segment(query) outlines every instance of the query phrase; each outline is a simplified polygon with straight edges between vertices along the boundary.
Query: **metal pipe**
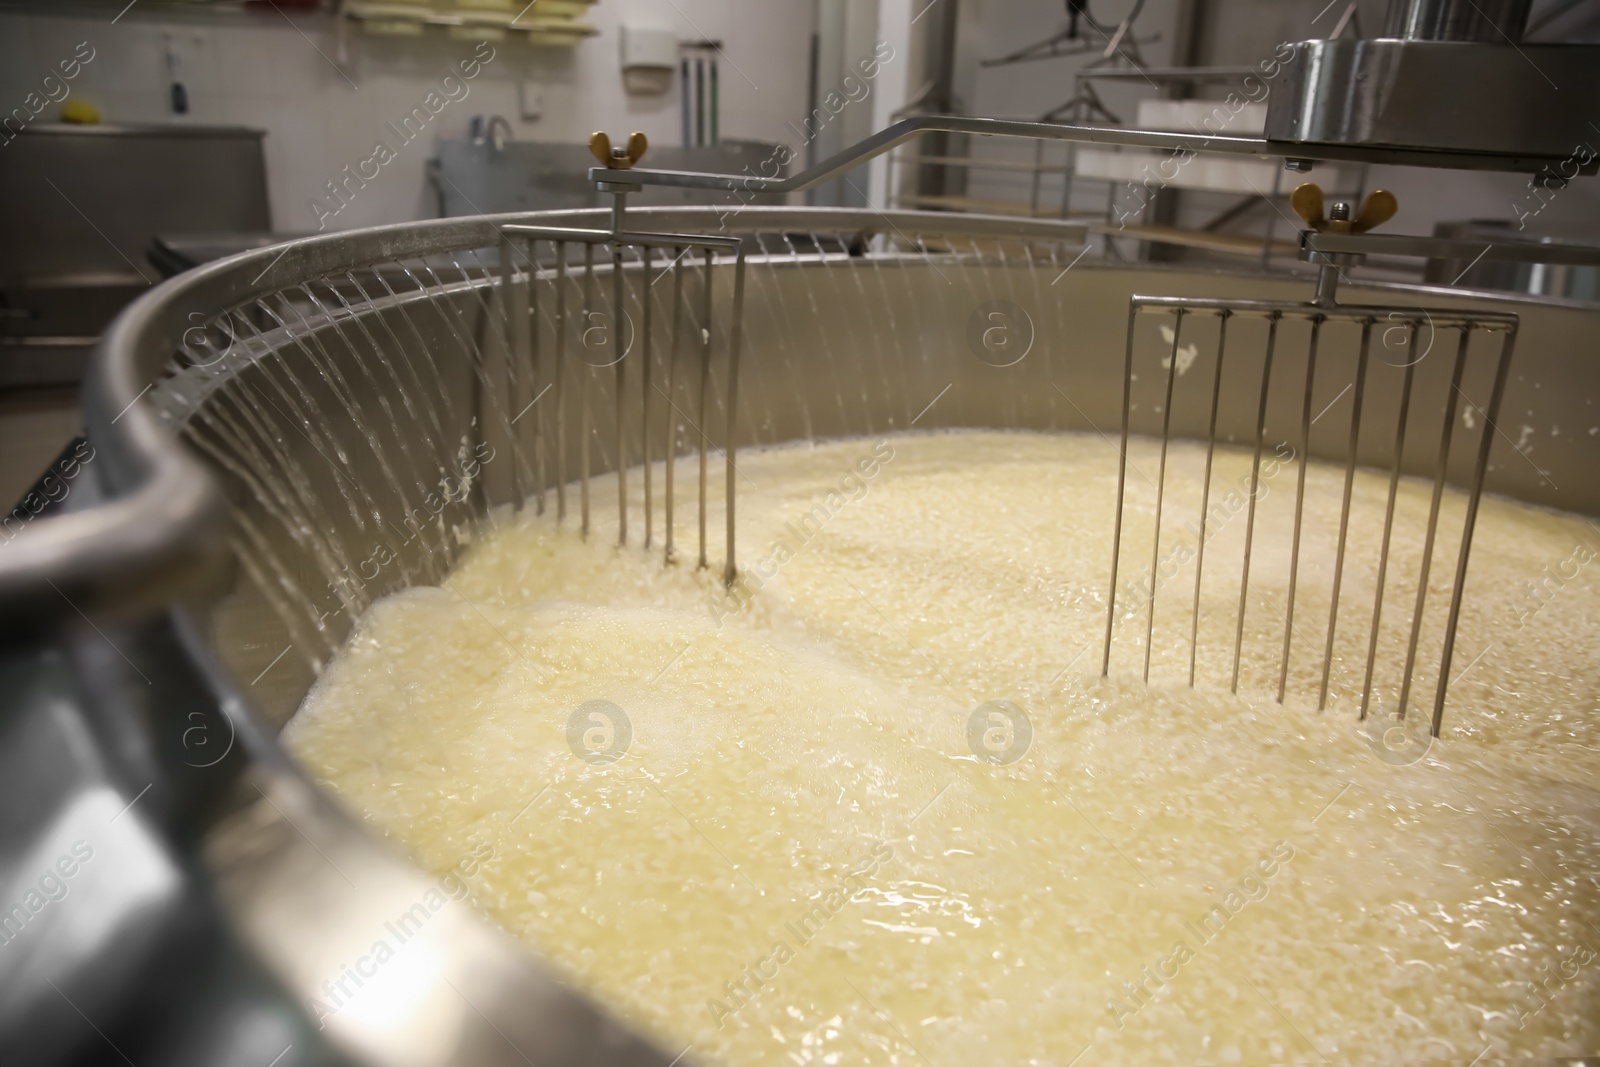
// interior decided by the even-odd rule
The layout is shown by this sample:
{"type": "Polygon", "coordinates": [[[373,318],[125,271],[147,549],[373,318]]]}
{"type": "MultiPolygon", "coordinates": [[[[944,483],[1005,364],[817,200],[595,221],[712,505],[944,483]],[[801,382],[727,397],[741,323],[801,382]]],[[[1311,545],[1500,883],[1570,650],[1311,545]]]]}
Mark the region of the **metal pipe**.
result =
{"type": "Polygon", "coordinates": [[[1324,262],[1320,264],[1312,303],[1326,307],[1333,307],[1336,303],[1336,291],[1339,278],[1339,268],[1330,263],[1324,262]]]}
{"type": "MultiPolygon", "coordinates": [[[[623,267],[623,244],[613,242],[612,249],[613,291],[609,341],[615,369],[614,400],[617,459],[616,464],[618,504],[618,545],[625,546],[627,542],[627,501],[626,474],[628,466],[627,445],[626,365],[624,329],[626,288],[623,267]]],[[[619,205],[622,199],[620,194],[617,198],[619,205]]]]}
{"type": "MultiPolygon", "coordinates": [[[[625,298],[626,291],[623,269],[623,243],[614,237],[612,243],[613,296],[609,339],[615,367],[615,411],[617,459],[616,463],[618,502],[618,545],[627,545],[627,503],[626,474],[628,466],[626,428],[627,424],[625,390],[626,381],[624,340],[625,298]]],[[[613,234],[620,235],[625,231],[626,192],[617,191],[613,194],[612,213],[613,234]]],[[[644,272],[648,276],[648,262],[644,272]]]]}
{"type": "Polygon", "coordinates": [[[713,290],[714,250],[708,246],[704,251],[704,264],[703,313],[699,325],[701,340],[701,355],[698,410],[699,431],[698,502],[698,567],[703,570],[708,566],[707,547],[707,497],[709,441],[707,431],[711,389],[711,373],[714,305],[713,290]]]}
{"type": "Polygon", "coordinates": [[[556,431],[555,483],[557,500],[557,522],[565,521],[566,515],[566,427],[564,397],[565,366],[567,353],[566,293],[567,287],[565,243],[559,241],[555,243],[556,269],[556,307],[555,330],[556,349],[554,357],[553,376],[556,431]]]}
{"type": "Polygon", "coordinates": [[[1216,444],[1217,417],[1220,401],[1221,385],[1226,345],[1226,332],[1229,315],[1225,312],[1219,316],[1217,356],[1214,372],[1208,428],[1205,470],[1202,482],[1202,493],[1197,547],[1195,588],[1191,621],[1191,646],[1189,670],[1189,685],[1193,689],[1195,681],[1202,579],[1212,473],[1216,444]]]}
{"type": "Polygon", "coordinates": [[[1259,496],[1261,457],[1263,445],[1272,367],[1280,316],[1274,313],[1268,320],[1268,328],[1256,428],[1250,483],[1235,641],[1230,692],[1237,693],[1241,661],[1241,653],[1249,586],[1250,567],[1255,527],[1256,507],[1259,496]]]}
{"type": "Polygon", "coordinates": [[[1488,405],[1484,411],[1485,425],[1480,437],[1479,449],[1475,461],[1447,620],[1439,675],[1437,680],[1431,727],[1432,736],[1439,737],[1447,690],[1452,681],[1450,674],[1469,556],[1491,448],[1497,433],[1497,418],[1507,383],[1509,367],[1515,344],[1517,331],[1514,326],[1505,334],[1488,405]]]}
{"type": "Polygon", "coordinates": [[[1445,149],[1419,149],[1377,144],[1292,142],[1259,137],[1155,131],[1083,124],[1050,123],[945,115],[904,118],[798,174],[780,178],[646,169],[614,170],[601,167],[591,168],[587,177],[609,189],[624,184],[636,186],[653,185],[750,193],[786,193],[807,191],[925,133],[950,133],[1139,147],[1179,153],[1202,152],[1273,159],[1288,158],[1318,161],[1395,164],[1469,170],[1536,171],[1543,164],[1564,162],[1569,155],[1497,154],[1492,152],[1445,149]]]}
{"type": "Polygon", "coordinates": [[[650,413],[652,405],[651,324],[652,282],[650,275],[652,264],[652,251],[647,245],[642,250],[641,323],[639,338],[641,353],[641,440],[643,467],[644,511],[644,548],[648,551],[653,543],[651,426],[650,413]]]}
{"type": "MultiPolygon", "coordinates": [[[[1342,304],[1327,308],[1310,303],[1294,304],[1265,300],[1198,297],[1145,296],[1134,297],[1133,305],[1136,312],[1159,312],[1183,306],[1188,312],[1206,311],[1217,313],[1227,312],[1230,316],[1257,315],[1267,319],[1292,316],[1308,318],[1380,319],[1406,313],[1406,322],[1423,320],[1399,306],[1342,304]]],[[[1426,317],[1436,328],[1464,325],[1505,329],[1514,329],[1519,322],[1517,314],[1484,310],[1472,310],[1462,312],[1428,311],[1426,317]]]]}
{"type": "Polygon", "coordinates": [[[1153,641],[1153,626],[1155,611],[1155,596],[1159,573],[1161,523],[1164,500],[1165,475],[1170,437],[1172,400],[1177,368],[1181,333],[1185,311],[1181,308],[1175,312],[1171,348],[1168,362],[1164,404],[1162,408],[1162,428],[1152,551],[1152,560],[1148,592],[1147,625],[1143,673],[1143,681],[1148,684],[1153,641]]]}
{"type": "Polygon", "coordinates": [[[1334,649],[1339,601],[1343,575],[1354,478],[1357,462],[1360,426],[1373,320],[1367,319],[1362,324],[1359,354],[1352,386],[1353,394],[1342,501],[1330,598],[1329,617],[1323,661],[1318,706],[1319,711],[1326,709],[1331,667],[1334,649]]]}
{"type": "Polygon", "coordinates": [[[1131,405],[1132,370],[1134,329],[1139,308],[1138,303],[1131,303],[1128,316],[1122,390],[1121,435],[1120,439],[1116,510],[1113,534],[1113,547],[1108,590],[1106,632],[1102,663],[1102,677],[1108,677],[1115,621],[1116,589],[1120,557],[1120,547],[1126,486],[1127,454],[1131,405]]]}
{"type": "Polygon", "coordinates": [[[1362,697],[1359,719],[1364,721],[1368,715],[1372,690],[1377,647],[1379,642],[1386,580],[1392,539],[1399,481],[1402,475],[1406,433],[1415,370],[1418,360],[1411,356],[1416,351],[1418,324],[1414,319],[1409,327],[1406,349],[1408,360],[1404,370],[1381,547],[1378,554],[1373,613],[1369,637],[1362,697]]]}
{"type": "Polygon", "coordinates": [[[1312,319],[1308,349],[1302,412],[1299,462],[1297,476],[1293,530],[1291,544],[1289,576],[1285,612],[1285,626],[1277,695],[1278,704],[1282,704],[1284,700],[1292,641],[1303,517],[1306,478],[1310,455],[1309,443],[1312,421],[1311,413],[1319,339],[1323,318],[1312,319]]]}
{"type": "Polygon", "coordinates": [[[666,431],[664,506],[664,562],[671,564],[674,558],[674,477],[677,449],[675,407],[673,396],[682,322],[684,272],[682,262],[688,250],[680,247],[668,267],[673,276],[673,312],[667,360],[665,394],[668,406],[664,414],[666,431]]]}
{"type": "Polygon", "coordinates": [[[736,254],[727,393],[726,437],[725,442],[726,474],[725,508],[726,516],[726,558],[724,578],[726,585],[731,589],[737,577],[735,546],[736,457],[736,418],[738,394],[738,376],[741,350],[744,295],[744,251],[742,244],[736,254]]]}
{"type": "MultiPolygon", "coordinates": [[[[580,351],[580,360],[585,364],[580,373],[580,534],[586,540],[590,530],[590,452],[591,422],[590,399],[592,367],[580,351]]],[[[595,245],[587,243],[584,247],[584,273],[582,289],[583,302],[580,312],[579,339],[580,348],[586,346],[586,338],[590,327],[594,298],[593,290],[595,245]]]]}
{"type": "Polygon", "coordinates": [[[1459,330],[1459,343],[1443,420],[1439,453],[1417,584],[1417,592],[1398,706],[1398,719],[1405,720],[1423,618],[1441,502],[1447,477],[1452,435],[1457,411],[1457,404],[1472,331],[1468,327],[1459,330]]]}

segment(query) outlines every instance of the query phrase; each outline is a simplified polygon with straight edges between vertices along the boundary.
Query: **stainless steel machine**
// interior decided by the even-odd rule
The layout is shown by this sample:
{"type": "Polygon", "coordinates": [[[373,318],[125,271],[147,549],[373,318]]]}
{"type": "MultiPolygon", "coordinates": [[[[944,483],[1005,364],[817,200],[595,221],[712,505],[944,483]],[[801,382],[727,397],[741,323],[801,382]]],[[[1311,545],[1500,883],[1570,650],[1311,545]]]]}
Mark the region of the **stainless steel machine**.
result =
{"type": "Polygon", "coordinates": [[[1593,45],[1521,43],[1532,0],[1393,0],[1382,38],[1301,42],[1286,65],[1287,90],[1269,101],[1266,138],[1326,150],[1354,146],[1389,146],[1449,153],[1462,152],[1500,158],[1506,169],[1527,170],[1552,183],[1562,183],[1576,173],[1570,161],[1595,154],[1583,148],[1596,134],[1584,110],[1600,89],[1593,45]]]}
{"type": "Polygon", "coordinates": [[[0,171],[0,388],[73,384],[81,380],[95,340],[119,310],[161,277],[146,258],[158,234],[169,232],[265,232],[270,230],[262,131],[235,126],[75,125],[32,124],[17,135],[6,130],[5,165],[0,171]],[[121,212],[103,210],[110,200],[125,206],[121,212]],[[60,217],[69,221],[65,227],[48,222],[60,217]]]}
{"type": "MultiPolygon", "coordinates": [[[[312,237],[210,263],[162,285],[129,307],[101,342],[85,396],[88,448],[63,506],[8,533],[0,557],[6,706],[0,720],[0,866],[10,887],[0,952],[0,1058],[32,1063],[136,1063],[687,1064],[695,1055],[637,1036],[466,909],[440,909],[421,930],[433,965],[406,978],[397,1010],[369,1015],[325,1010],[387,924],[426,899],[434,880],[372,837],[295,766],[274,739],[365,608],[381,596],[446,576],[470,527],[497,506],[551,510],[586,525],[588,476],[664,457],[680,481],[646,488],[646,509],[595,535],[652,542],[655,509],[696,505],[720,449],[729,479],[738,446],[903,429],[941,389],[949,394],[917,427],[1019,427],[1262,443],[1265,426],[1294,437],[1305,455],[1545,505],[1600,515],[1600,437],[1567,433],[1526,452],[1499,431],[1498,406],[1568,426],[1588,418],[1600,309],[1591,304],[1342,278],[1369,253],[1457,258],[1466,248],[1442,239],[1357,232],[1384,211],[1304,201],[1304,274],[1233,274],[1085,260],[1082,225],[931,213],[748,208],[628,208],[627,196],[647,184],[772,193],[801,190],[927,129],[1282,157],[1296,168],[1333,158],[1558,173],[1571,148],[1503,128],[1500,139],[1342,140],[1347,131],[1316,122],[1264,138],[1194,138],[1092,127],[926,117],[905,121],[817,168],[779,180],[643,170],[643,141],[599,142],[592,178],[612,209],[455,218],[312,237]],[[1245,403],[1170,405],[1178,332],[1195,328],[1203,394],[1227,358],[1253,384],[1245,403]],[[1003,368],[977,357],[965,338],[973,313],[1000,300],[1026,318],[1033,355],[1003,368]],[[1403,352],[1416,353],[1426,329],[1449,358],[1368,360],[1374,323],[1399,327],[1403,352]],[[1368,398],[1348,422],[1312,433],[1305,414],[1347,384],[1368,398]],[[71,860],[70,892],[30,906],[24,890],[71,860]],[[465,450],[487,456],[462,492],[433,492],[465,450]],[[1458,394],[1486,417],[1467,427],[1456,419],[1458,394]],[[1161,314],[1178,320],[1170,343],[1154,330],[1161,314]]],[[[1132,670],[1159,617],[1115,608],[1116,581],[1108,592],[1105,669],[1132,670]]],[[[1432,730],[1448,723],[1449,643],[1410,658],[1432,730]]],[[[739,576],[733,507],[726,528],[661,551],[739,576]]],[[[1465,17],[1451,5],[1397,3],[1398,30],[1442,32],[1465,17]]],[[[1308,64],[1304,107],[1325,117],[1340,107],[1308,64]]],[[[1486,257],[1579,256],[1574,250],[1506,247],[1486,257]]],[[[1472,519],[1452,535],[1466,573],[1472,519]]],[[[1380,93],[1368,133],[1392,113],[1380,93]]]]}

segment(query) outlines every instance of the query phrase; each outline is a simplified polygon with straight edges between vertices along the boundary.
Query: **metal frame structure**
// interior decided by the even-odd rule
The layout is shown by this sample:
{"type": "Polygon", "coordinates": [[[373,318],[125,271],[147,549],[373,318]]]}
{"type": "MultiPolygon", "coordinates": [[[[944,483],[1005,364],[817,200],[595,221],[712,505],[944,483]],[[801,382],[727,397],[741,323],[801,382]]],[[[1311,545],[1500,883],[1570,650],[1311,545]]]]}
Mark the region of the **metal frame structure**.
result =
{"type": "MultiPolygon", "coordinates": [[[[612,270],[612,311],[609,341],[615,351],[624,345],[625,299],[624,248],[636,246],[643,257],[645,298],[641,300],[641,357],[644,399],[639,417],[644,487],[644,547],[651,547],[653,536],[652,456],[649,414],[651,382],[649,293],[652,249],[667,249],[674,253],[669,268],[694,249],[704,250],[705,320],[713,318],[713,270],[716,251],[734,253],[731,341],[728,360],[730,394],[736,393],[743,315],[745,252],[741,238],[626,231],[624,193],[617,192],[609,231],[514,224],[502,228],[502,282],[508,300],[519,303],[525,313],[513,316],[513,347],[510,384],[514,398],[520,398],[520,368],[537,373],[538,324],[529,322],[537,306],[528,299],[527,272],[517,268],[518,258],[543,273],[537,265],[537,244],[543,240],[554,247],[558,290],[554,387],[557,421],[554,464],[558,520],[566,518],[566,482],[564,376],[567,352],[565,290],[568,244],[585,247],[584,273],[586,294],[594,278],[593,252],[597,247],[610,246],[612,270]],[[530,247],[518,248],[519,239],[530,247]]],[[[707,330],[700,345],[699,406],[700,417],[698,567],[707,567],[707,515],[708,439],[703,426],[708,410],[713,338],[707,330]]],[[[626,358],[614,358],[617,448],[618,545],[627,545],[628,416],[625,408],[626,358]]],[[[731,585],[735,579],[736,405],[729,403],[725,427],[726,491],[726,560],[723,579],[731,585]]],[[[582,533],[590,533],[589,375],[583,375],[580,413],[583,423],[579,466],[582,533]]],[[[675,451],[669,419],[664,504],[666,562],[672,562],[675,451]]],[[[682,305],[682,274],[675,274],[672,349],[669,357],[667,393],[670,398],[677,361],[682,305]]],[[[548,455],[542,432],[536,441],[536,463],[548,455]]],[[[542,463],[538,478],[537,506],[542,514],[544,503],[542,463]]]]}
{"type": "MultiPolygon", "coordinates": [[[[1208,511],[1228,322],[1234,316],[1260,316],[1269,323],[1258,402],[1229,690],[1238,692],[1266,415],[1280,320],[1297,316],[1311,323],[1306,353],[1294,519],[1276,699],[1284,702],[1293,636],[1304,496],[1320,335],[1324,323],[1341,320],[1361,324],[1359,351],[1351,384],[1354,391],[1329,615],[1317,698],[1319,710],[1326,707],[1337,624],[1372,329],[1380,321],[1407,329],[1407,352],[1415,352],[1419,329],[1455,329],[1459,336],[1440,440],[1416,595],[1398,701],[1398,717],[1404,721],[1409,701],[1425,607],[1428,581],[1470,340],[1476,331],[1499,332],[1503,337],[1484,418],[1495,425],[1514,349],[1519,317],[1511,313],[1450,311],[1336,304],[1333,300],[1334,266],[1324,265],[1317,299],[1307,303],[1137,296],[1130,301],[1122,400],[1121,442],[1102,673],[1109,676],[1117,616],[1117,584],[1121,553],[1135,345],[1134,324],[1140,313],[1170,313],[1173,332],[1166,376],[1155,510],[1155,529],[1145,608],[1143,679],[1149,681],[1159,578],[1162,515],[1175,381],[1184,319],[1191,315],[1214,315],[1220,320],[1217,356],[1211,382],[1209,424],[1189,640],[1188,685],[1194,687],[1208,511]]],[[[1405,365],[1398,418],[1394,431],[1388,493],[1359,714],[1364,721],[1370,709],[1388,563],[1417,359],[1405,365]]],[[[1430,723],[1432,736],[1440,734],[1470,549],[1493,436],[1485,433],[1475,454],[1430,723]]]]}
{"type": "MultiPolygon", "coordinates": [[[[1485,151],[1419,149],[1386,145],[1301,143],[1223,134],[1201,136],[1179,133],[1079,124],[1033,122],[946,115],[908,117],[797,174],[780,178],[650,170],[642,167],[625,171],[591,168],[590,180],[634,187],[649,185],[756,193],[787,193],[807,190],[925,133],[938,132],[1151,148],[1176,152],[1206,152],[1284,159],[1303,171],[1312,163],[1342,161],[1481,171],[1508,171],[1532,174],[1569,160],[1568,154],[1507,154],[1485,151]]],[[[1580,164],[1577,173],[1592,174],[1600,169],[1600,159],[1591,159],[1580,164]]]]}

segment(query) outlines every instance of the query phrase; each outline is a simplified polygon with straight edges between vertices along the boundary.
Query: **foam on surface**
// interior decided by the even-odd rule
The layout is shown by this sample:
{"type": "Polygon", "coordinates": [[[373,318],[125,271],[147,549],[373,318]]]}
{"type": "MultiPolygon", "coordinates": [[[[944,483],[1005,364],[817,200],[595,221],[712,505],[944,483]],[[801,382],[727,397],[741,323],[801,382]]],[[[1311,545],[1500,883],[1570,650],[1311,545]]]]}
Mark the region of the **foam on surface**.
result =
{"type": "MultiPolygon", "coordinates": [[[[1359,475],[1328,711],[1316,712],[1343,469],[1310,467],[1286,706],[1275,703],[1297,465],[1283,460],[1263,470],[1238,697],[1229,695],[1245,496],[1224,505],[1207,540],[1196,690],[1187,688],[1193,536],[1205,450],[1175,445],[1170,455],[1151,681],[1142,685],[1144,605],[1124,594],[1109,681],[1099,678],[1118,453],[1100,436],[976,432],[846,441],[745,453],[739,458],[740,597],[721,592],[721,497],[712,495],[712,569],[694,569],[694,499],[679,495],[677,567],[638,547],[643,512],[632,510],[632,547],[615,548],[615,481],[597,479],[592,539],[547,519],[503,517],[440,588],[415,588],[374,605],[284,735],[299,759],[372,826],[440,873],[486,842],[495,855],[472,880],[476,905],[668,1047],[702,1063],[998,1064],[1470,1062],[1477,1055],[1572,1056],[1600,1050],[1600,914],[1596,735],[1600,629],[1592,523],[1486,498],[1480,515],[1443,736],[1411,763],[1356,720],[1388,479],[1359,475]],[[998,699],[1023,709],[1034,735],[1025,756],[1004,767],[981,761],[967,739],[973,709],[998,699]],[[608,701],[624,712],[632,738],[616,763],[587,763],[569,742],[568,718],[588,701],[608,701]]],[[[1396,699],[1431,487],[1403,482],[1378,659],[1378,708],[1396,699]]],[[[1429,714],[1464,501],[1446,494],[1419,654],[1414,720],[1429,714]]],[[[1156,445],[1132,443],[1122,576],[1137,586],[1150,570],[1156,445]]],[[[1218,452],[1212,504],[1249,485],[1249,453],[1218,452]]]]}

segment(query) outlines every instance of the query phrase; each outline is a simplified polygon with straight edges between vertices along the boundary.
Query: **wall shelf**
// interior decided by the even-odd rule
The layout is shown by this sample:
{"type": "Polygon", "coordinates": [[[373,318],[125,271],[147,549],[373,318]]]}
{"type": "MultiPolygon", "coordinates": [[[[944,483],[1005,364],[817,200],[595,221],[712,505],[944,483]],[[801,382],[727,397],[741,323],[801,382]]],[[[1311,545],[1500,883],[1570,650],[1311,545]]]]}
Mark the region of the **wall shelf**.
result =
{"type": "Polygon", "coordinates": [[[522,35],[532,44],[550,46],[573,46],[600,31],[585,19],[594,0],[535,0],[530,4],[522,0],[347,0],[340,7],[341,15],[359,22],[366,33],[394,36],[421,36],[430,27],[439,27],[450,37],[475,40],[507,40],[522,35]]]}

